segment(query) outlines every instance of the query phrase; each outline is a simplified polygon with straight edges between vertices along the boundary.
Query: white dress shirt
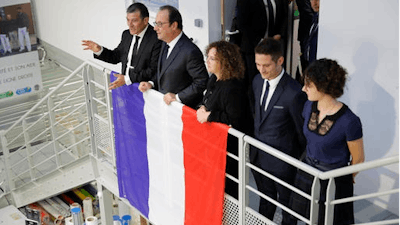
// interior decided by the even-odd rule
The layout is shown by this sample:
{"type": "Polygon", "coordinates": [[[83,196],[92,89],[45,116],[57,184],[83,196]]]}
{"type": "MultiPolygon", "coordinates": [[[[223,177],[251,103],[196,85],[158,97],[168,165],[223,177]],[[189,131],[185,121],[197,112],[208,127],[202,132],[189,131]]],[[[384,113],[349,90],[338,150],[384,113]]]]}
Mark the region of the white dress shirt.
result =
{"type": "Polygon", "coordinates": [[[266,90],[266,84],[268,80],[270,87],[269,85],[269,89],[268,96],[267,97],[265,106],[264,111],[266,111],[268,107],[268,105],[272,97],[277,86],[285,71],[282,69],[281,73],[275,78],[270,80],[264,79],[264,81],[261,98],[260,99],[260,107],[262,104],[262,100],[266,90]]]}
{"type": "Polygon", "coordinates": [[[132,83],[130,79],[129,72],[130,69],[134,69],[135,68],[131,66],[131,62],[133,47],[136,41],[136,36],[138,36],[140,37],[138,41],[137,51],[138,51],[141,43],[143,39],[144,35],[148,28],[148,24],[143,31],[137,35],[134,35],[132,39],[132,41],[130,46],[130,50],[128,54],[128,59],[126,71],[125,77],[124,75],[126,85],[131,85],[132,83]]]}

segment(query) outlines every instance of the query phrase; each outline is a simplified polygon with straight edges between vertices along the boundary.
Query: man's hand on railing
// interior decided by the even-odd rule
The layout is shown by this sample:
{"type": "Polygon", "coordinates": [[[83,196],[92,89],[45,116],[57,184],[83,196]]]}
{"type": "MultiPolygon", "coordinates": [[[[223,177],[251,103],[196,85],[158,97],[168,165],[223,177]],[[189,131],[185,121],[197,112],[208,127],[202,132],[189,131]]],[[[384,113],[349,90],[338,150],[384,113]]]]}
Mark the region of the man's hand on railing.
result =
{"type": "Polygon", "coordinates": [[[148,90],[152,88],[152,84],[148,82],[140,82],[138,89],[142,92],[146,92],[148,90]]]}
{"type": "Polygon", "coordinates": [[[120,74],[114,74],[114,75],[117,79],[109,85],[109,90],[117,88],[122,86],[126,84],[125,81],[124,75],[120,74]]]}
{"type": "Polygon", "coordinates": [[[94,42],[90,40],[82,40],[82,46],[85,46],[84,50],[91,50],[96,53],[100,51],[101,50],[101,46],[94,42]]]}

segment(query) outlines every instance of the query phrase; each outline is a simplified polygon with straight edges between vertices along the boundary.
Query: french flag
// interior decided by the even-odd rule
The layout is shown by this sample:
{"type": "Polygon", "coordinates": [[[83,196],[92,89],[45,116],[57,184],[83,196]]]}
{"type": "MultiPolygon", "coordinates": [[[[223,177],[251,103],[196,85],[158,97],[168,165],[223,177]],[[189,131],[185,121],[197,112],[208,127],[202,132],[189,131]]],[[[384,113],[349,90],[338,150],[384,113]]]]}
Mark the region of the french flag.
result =
{"type": "Polygon", "coordinates": [[[176,102],[166,105],[163,101],[163,94],[152,90],[143,93],[138,90],[138,83],[112,90],[118,181],[120,196],[126,199],[155,225],[161,225],[222,224],[226,155],[226,147],[229,126],[218,123],[207,123],[201,124],[197,121],[195,110],[176,102]]]}

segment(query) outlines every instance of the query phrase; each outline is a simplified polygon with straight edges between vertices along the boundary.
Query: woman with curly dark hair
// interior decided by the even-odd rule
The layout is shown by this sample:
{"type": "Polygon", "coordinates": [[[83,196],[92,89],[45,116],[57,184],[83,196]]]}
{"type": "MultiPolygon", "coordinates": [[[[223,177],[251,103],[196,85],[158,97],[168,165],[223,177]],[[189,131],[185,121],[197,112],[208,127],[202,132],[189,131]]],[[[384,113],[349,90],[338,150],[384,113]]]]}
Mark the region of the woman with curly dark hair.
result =
{"type": "MultiPolygon", "coordinates": [[[[247,133],[252,130],[251,123],[251,114],[243,81],[244,75],[244,66],[238,46],[225,41],[212,42],[206,49],[207,62],[207,70],[211,75],[201,104],[197,111],[197,119],[200,123],[209,122],[218,122],[226,124],[242,132],[247,133]]],[[[227,156],[227,164],[226,169],[227,173],[235,177],[238,175],[238,162],[227,156]]],[[[233,197],[237,198],[238,194],[237,184],[229,179],[226,179],[225,191],[233,197]]],[[[227,148],[229,152],[237,155],[238,148],[237,139],[229,135],[227,148]]]]}
{"type": "Polygon", "coordinates": [[[240,55],[239,48],[235,45],[225,41],[218,41],[210,44],[206,49],[207,59],[207,70],[211,75],[207,85],[207,89],[200,107],[197,111],[197,118],[200,123],[209,122],[220,122],[230,125],[236,129],[240,129],[241,127],[245,94],[243,87],[242,80],[244,77],[244,65],[240,55]]]}
{"type": "MultiPolygon", "coordinates": [[[[328,59],[320,59],[315,61],[306,69],[303,90],[307,95],[309,100],[305,104],[303,112],[304,121],[303,131],[307,141],[306,152],[306,156],[304,162],[322,171],[327,171],[364,162],[363,137],[361,121],[345,104],[336,99],[342,95],[346,80],[347,73],[345,69],[339,65],[336,61],[328,59]]],[[[334,219],[333,224],[354,224],[353,202],[335,205],[334,211],[334,219]]],[[[349,197],[353,196],[353,186],[355,174],[335,178],[336,191],[335,196],[336,199],[349,197]]],[[[293,194],[291,202],[292,209],[298,212],[304,216],[308,217],[310,208],[310,202],[304,198],[297,194],[293,194]]],[[[308,193],[311,192],[312,177],[299,169],[296,179],[295,185],[302,190],[308,193]]],[[[318,224],[324,224],[326,191],[328,180],[321,180],[321,190],[320,195],[318,224]]]]}

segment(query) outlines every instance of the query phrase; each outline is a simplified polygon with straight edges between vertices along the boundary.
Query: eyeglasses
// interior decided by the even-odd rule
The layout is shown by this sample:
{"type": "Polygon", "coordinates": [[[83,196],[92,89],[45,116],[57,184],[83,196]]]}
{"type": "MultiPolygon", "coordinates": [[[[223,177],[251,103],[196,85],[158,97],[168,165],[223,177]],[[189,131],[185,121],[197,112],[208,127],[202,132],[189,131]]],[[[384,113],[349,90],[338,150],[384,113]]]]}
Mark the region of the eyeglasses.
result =
{"type": "Polygon", "coordinates": [[[154,26],[161,27],[165,24],[170,23],[168,22],[154,22],[154,24],[153,22],[154,26]]]}
{"type": "Polygon", "coordinates": [[[210,56],[208,57],[207,55],[207,60],[210,59],[208,60],[215,61],[219,61],[216,57],[210,56]]]}

